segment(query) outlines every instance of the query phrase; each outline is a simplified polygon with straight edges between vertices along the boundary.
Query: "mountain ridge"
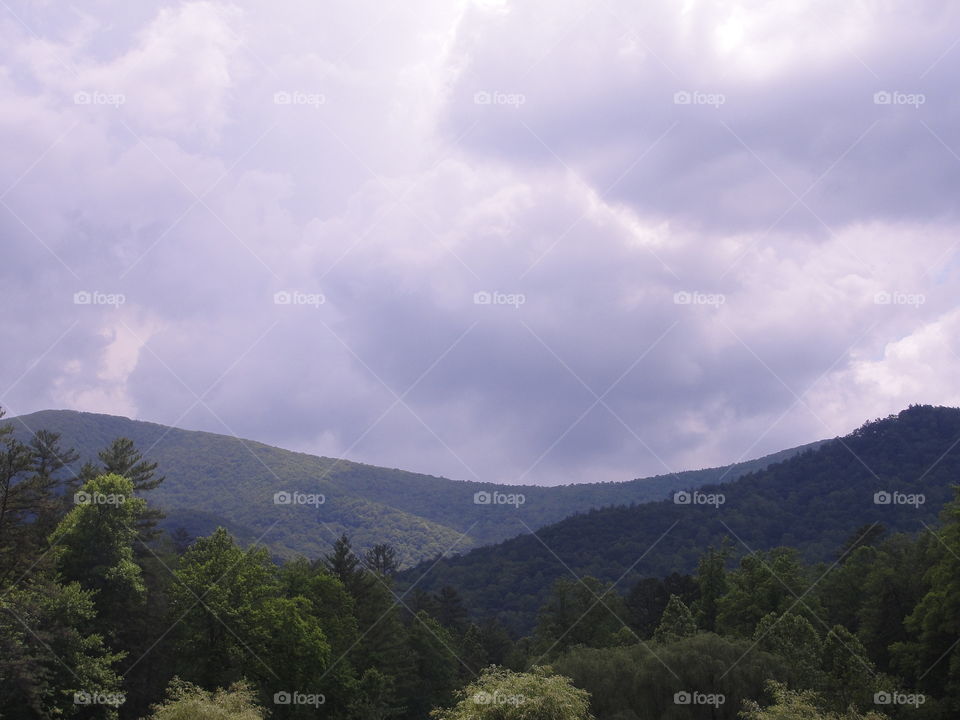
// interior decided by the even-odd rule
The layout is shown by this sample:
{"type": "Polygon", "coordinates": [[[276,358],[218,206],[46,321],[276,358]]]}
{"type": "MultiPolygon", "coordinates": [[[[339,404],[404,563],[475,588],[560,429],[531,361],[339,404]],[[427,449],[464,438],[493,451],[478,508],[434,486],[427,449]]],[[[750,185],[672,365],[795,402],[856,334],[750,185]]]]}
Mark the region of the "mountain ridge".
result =
{"type": "Polygon", "coordinates": [[[284,449],[256,441],[205,431],[176,428],[149,421],[71,410],[44,410],[3,420],[13,424],[22,440],[40,428],[62,433],[64,446],[77,448],[82,461],[97,459],[95,453],[120,436],[129,437],[168,480],[147,498],[168,511],[167,529],[183,526],[190,535],[208,534],[215,524],[230,525],[236,535],[249,541],[260,539],[279,557],[303,554],[313,558],[326,552],[337,535],[347,533],[359,549],[381,541],[396,544],[405,565],[452,551],[460,551],[504,540],[580,512],[613,505],[659,499],[678,487],[696,486],[721,479],[729,480],[825,442],[820,441],[741,463],[624,481],[550,486],[508,485],[446,478],[284,449]],[[499,517],[474,503],[475,492],[503,492],[526,495],[527,502],[513,517],[499,517]],[[281,491],[323,494],[325,502],[311,513],[309,508],[275,506],[272,495],[281,491]]]}
{"type": "Polygon", "coordinates": [[[722,485],[705,485],[698,489],[704,496],[721,495],[722,503],[678,503],[672,500],[588,510],[543,527],[533,534],[474,549],[462,555],[438,560],[426,576],[418,566],[400,575],[401,584],[416,583],[419,590],[434,591],[448,584],[460,591],[466,606],[477,609],[478,616],[497,617],[519,631],[528,631],[554,580],[591,575],[605,582],[632,582],[644,577],[663,577],[673,572],[693,572],[700,556],[711,546],[718,547],[726,536],[732,543],[734,557],[779,546],[796,547],[807,561],[833,562],[856,529],[876,523],[893,532],[916,532],[937,523],[939,510],[954,497],[952,489],[960,475],[960,409],[917,405],[892,416],[869,422],[849,434],[722,485]],[[901,503],[896,496],[924,496],[920,504],[901,503]]]}

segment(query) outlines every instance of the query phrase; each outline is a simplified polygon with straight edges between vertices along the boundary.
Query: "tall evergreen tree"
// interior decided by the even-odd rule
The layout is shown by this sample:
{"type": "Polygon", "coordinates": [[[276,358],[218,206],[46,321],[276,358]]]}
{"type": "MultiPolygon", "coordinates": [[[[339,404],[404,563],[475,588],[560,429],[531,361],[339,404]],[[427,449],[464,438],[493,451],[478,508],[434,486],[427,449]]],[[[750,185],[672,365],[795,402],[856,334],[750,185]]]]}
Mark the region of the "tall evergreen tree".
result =
{"type": "Polygon", "coordinates": [[[607,647],[619,643],[619,632],[625,623],[626,611],[621,597],[609,586],[590,576],[578,581],[562,578],[555,583],[547,601],[541,609],[534,634],[536,651],[549,657],[579,643],[591,647],[607,647]]]}
{"type": "Polygon", "coordinates": [[[716,630],[716,625],[720,599],[727,591],[727,579],[726,564],[731,552],[729,544],[725,541],[718,550],[712,547],[699,559],[696,580],[699,592],[699,597],[694,607],[699,625],[705,630],[712,632],[716,630]]]}
{"type": "Polygon", "coordinates": [[[654,641],[663,644],[677,641],[677,640],[695,635],[697,631],[697,626],[692,613],[677,595],[671,595],[660,622],[653,635],[654,641]]]}
{"type": "MultiPolygon", "coordinates": [[[[18,575],[28,569],[33,557],[39,554],[41,546],[46,540],[42,533],[48,529],[46,520],[53,510],[53,505],[60,506],[60,502],[54,493],[52,471],[47,475],[38,471],[38,458],[31,447],[15,439],[13,426],[7,423],[0,425],[0,589],[18,579],[18,575]],[[42,525],[38,525],[35,520],[44,518],[42,525]]],[[[0,419],[5,412],[0,408],[0,419]]],[[[48,469],[45,463],[41,469],[48,469]]]]}
{"type": "MultiPolygon", "coordinates": [[[[165,480],[164,476],[157,474],[157,463],[146,461],[131,439],[121,437],[114,440],[109,446],[98,453],[100,467],[88,462],[81,468],[80,479],[85,482],[101,474],[116,474],[127,478],[132,482],[135,493],[142,494],[158,487],[165,480]]],[[[157,508],[147,508],[137,525],[139,540],[144,544],[156,539],[159,534],[157,524],[166,516],[157,508]]],[[[138,547],[137,554],[143,554],[142,548],[138,547]]]]}
{"type": "Polygon", "coordinates": [[[450,586],[443,586],[436,596],[437,607],[435,617],[439,623],[458,635],[466,629],[468,613],[457,590],[450,586]]]}
{"type": "Polygon", "coordinates": [[[388,578],[393,576],[397,571],[399,567],[399,560],[395,549],[391,546],[385,543],[380,543],[374,545],[365,555],[364,561],[367,569],[380,575],[388,578]]]}

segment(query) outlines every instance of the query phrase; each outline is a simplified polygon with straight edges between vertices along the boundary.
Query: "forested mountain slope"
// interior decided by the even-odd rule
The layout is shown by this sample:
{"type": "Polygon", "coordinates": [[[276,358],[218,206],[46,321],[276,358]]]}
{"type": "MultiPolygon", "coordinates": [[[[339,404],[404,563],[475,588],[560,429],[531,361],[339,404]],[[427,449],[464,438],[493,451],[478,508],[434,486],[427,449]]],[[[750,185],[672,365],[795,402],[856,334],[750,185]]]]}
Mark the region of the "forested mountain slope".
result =
{"type": "Polygon", "coordinates": [[[85,462],[119,436],[130,438],[167,479],[148,499],[168,512],[166,528],[184,527],[190,535],[204,535],[222,524],[244,543],[261,539],[277,556],[304,554],[312,558],[328,551],[334,539],[345,532],[359,549],[383,542],[394,545],[405,565],[452,550],[463,551],[509,538],[591,508],[661,499],[677,488],[729,480],[805,449],[797,448],[735,465],[615,483],[597,483],[554,487],[510,486],[461,481],[294,452],[256,442],[212,433],[186,430],[109,415],[60,410],[43,411],[10,419],[22,441],[41,428],[62,434],[63,446],[75,448],[85,462]],[[525,502],[511,513],[502,513],[503,506],[475,504],[475,492],[523,493],[525,502]],[[284,491],[324,495],[323,505],[275,505],[273,494],[284,491]]]}
{"type": "MultiPolygon", "coordinates": [[[[672,499],[637,505],[621,505],[578,514],[525,536],[440,561],[427,572],[428,564],[408,570],[402,580],[428,592],[447,585],[455,587],[478,616],[495,616],[519,629],[529,629],[553,582],[558,578],[590,575],[625,588],[640,577],[693,571],[702,552],[729,537],[735,554],[787,545],[798,548],[809,561],[832,561],[853,532],[866,524],[879,523],[891,531],[917,532],[934,523],[960,477],[960,408],[914,406],[894,416],[868,423],[850,434],[722,486],[705,486],[697,499],[708,503],[713,495],[722,495],[723,504],[676,504],[672,499]],[[923,503],[910,504],[913,494],[922,494],[923,503]],[[883,492],[903,495],[878,496],[883,492]]],[[[490,508],[507,517],[510,508],[490,508]]]]}

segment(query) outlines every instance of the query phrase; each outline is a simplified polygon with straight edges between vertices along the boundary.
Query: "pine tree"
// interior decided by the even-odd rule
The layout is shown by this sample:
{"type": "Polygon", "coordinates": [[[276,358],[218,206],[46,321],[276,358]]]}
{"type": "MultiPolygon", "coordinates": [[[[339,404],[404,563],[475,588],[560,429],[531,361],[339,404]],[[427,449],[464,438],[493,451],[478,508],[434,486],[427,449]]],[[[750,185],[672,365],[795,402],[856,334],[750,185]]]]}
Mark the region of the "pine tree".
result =
{"type": "MultiPolygon", "coordinates": [[[[37,474],[32,472],[36,466],[36,460],[30,447],[14,438],[12,424],[0,425],[0,588],[17,580],[17,575],[28,568],[32,557],[39,554],[37,529],[32,520],[44,513],[50,502],[50,488],[48,483],[37,474]]],[[[5,414],[0,408],[0,419],[5,414]]]]}
{"type": "Polygon", "coordinates": [[[435,617],[440,624],[457,634],[462,633],[466,627],[468,613],[457,590],[450,586],[444,586],[436,596],[437,609],[435,617]]]}
{"type": "Polygon", "coordinates": [[[490,664],[483,641],[483,634],[480,628],[475,624],[469,624],[460,642],[460,650],[458,654],[462,662],[458,668],[461,678],[467,681],[471,680],[478,675],[481,670],[490,664]]]}
{"type": "Polygon", "coordinates": [[[720,599],[727,591],[727,581],[726,564],[731,551],[726,539],[719,549],[710,548],[699,559],[696,579],[699,591],[699,598],[694,607],[699,625],[703,629],[711,632],[715,631],[720,599]]]}
{"type": "Polygon", "coordinates": [[[69,490],[77,484],[75,474],[64,480],[58,477],[64,468],[68,468],[79,459],[79,454],[72,449],[60,447],[61,435],[40,428],[32,437],[29,444],[33,463],[31,480],[34,484],[39,500],[34,522],[37,536],[41,544],[59,521],[71,508],[72,494],[69,490]],[[63,487],[69,491],[63,492],[63,487]]]}
{"type": "Polygon", "coordinates": [[[374,545],[365,555],[364,562],[367,569],[380,575],[386,578],[392,577],[397,572],[399,565],[397,554],[395,549],[389,545],[384,543],[374,545]]]}
{"type": "Polygon", "coordinates": [[[353,551],[349,539],[346,535],[343,535],[334,542],[333,552],[325,556],[322,565],[333,575],[339,579],[354,597],[362,597],[367,589],[374,581],[367,574],[360,560],[353,551]]]}
{"type": "Polygon", "coordinates": [[[697,633],[697,626],[692,613],[677,595],[671,595],[660,622],[654,633],[653,638],[655,642],[663,644],[673,642],[680,639],[693,636],[697,633]]]}
{"type": "MultiPolygon", "coordinates": [[[[98,453],[100,467],[87,462],[80,470],[80,479],[85,482],[101,474],[118,474],[132,481],[134,492],[141,495],[158,487],[166,478],[156,474],[157,463],[146,462],[132,440],[122,437],[114,440],[109,446],[98,453]]],[[[139,544],[155,540],[160,533],[155,527],[166,516],[157,508],[147,508],[137,525],[139,542],[136,550],[139,556],[146,552],[139,544]]]]}

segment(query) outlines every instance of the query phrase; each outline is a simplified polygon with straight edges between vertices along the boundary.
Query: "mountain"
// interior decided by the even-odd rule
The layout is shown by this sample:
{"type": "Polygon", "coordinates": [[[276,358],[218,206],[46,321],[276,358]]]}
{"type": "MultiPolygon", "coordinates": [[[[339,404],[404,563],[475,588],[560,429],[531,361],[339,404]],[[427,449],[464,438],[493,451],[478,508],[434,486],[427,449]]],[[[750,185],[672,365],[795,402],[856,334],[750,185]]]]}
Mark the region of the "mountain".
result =
{"type": "Polygon", "coordinates": [[[149,460],[157,462],[167,480],[147,498],[167,511],[166,528],[184,527],[191,535],[209,534],[218,524],[226,527],[244,543],[260,540],[281,558],[301,553],[313,558],[327,552],[333,540],[342,533],[348,534],[357,549],[385,541],[396,547],[405,565],[451,551],[461,551],[510,538],[591,508],[659,500],[678,488],[730,480],[818,445],[812,444],[735,465],[615,483],[595,483],[554,487],[512,486],[460,481],[289,451],[252,441],[206,432],[184,430],[115,416],[52,409],[10,419],[23,441],[41,427],[61,434],[64,447],[74,447],[84,460],[95,460],[97,452],[118,437],[129,437],[149,460]],[[307,495],[323,495],[323,504],[274,504],[274,493],[295,491],[307,495]],[[524,502],[518,507],[499,505],[496,500],[518,500],[522,494],[524,502]],[[476,493],[487,493],[478,499],[491,499],[489,504],[476,504],[476,493]]]}
{"type": "Polygon", "coordinates": [[[401,587],[434,591],[446,585],[454,586],[478,616],[495,616],[517,630],[529,630],[555,579],[589,575],[616,584],[621,593],[640,577],[662,577],[674,572],[692,572],[701,553],[729,537],[736,555],[783,545],[797,547],[808,561],[833,562],[857,529],[876,522],[890,531],[914,533],[934,524],[960,477],[960,408],[913,406],[899,414],[865,424],[850,435],[832,440],[722,486],[707,484],[689,504],[678,504],[672,499],[638,505],[623,505],[580,513],[527,535],[408,570],[400,576],[401,587]]]}

